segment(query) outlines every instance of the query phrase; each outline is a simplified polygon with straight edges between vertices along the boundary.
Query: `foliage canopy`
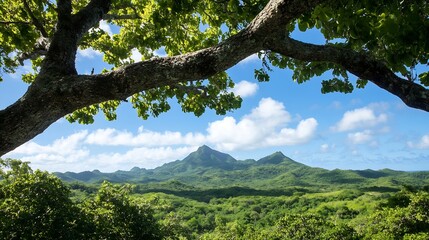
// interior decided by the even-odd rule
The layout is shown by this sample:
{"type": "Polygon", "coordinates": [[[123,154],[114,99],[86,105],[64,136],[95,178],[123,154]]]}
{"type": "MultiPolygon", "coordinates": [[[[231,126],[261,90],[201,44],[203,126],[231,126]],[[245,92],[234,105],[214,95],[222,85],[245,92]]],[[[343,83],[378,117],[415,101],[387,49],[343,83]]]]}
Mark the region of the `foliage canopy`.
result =
{"type": "Polygon", "coordinates": [[[300,83],[327,72],[332,74],[332,78],[322,81],[322,93],[339,92],[350,93],[355,87],[362,88],[370,81],[402,99],[408,106],[429,111],[429,73],[425,71],[429,57],[429,4],[424,0],[409,1],[395,0],[376,1],[314,0],[221,0],[217,1],[201,0],[146,0],[142,1],[126,0],[94,0],[72,1],[26,0],[17,2],[8,0],[0,2],[0,65],[3,73],[12,73],[27,60],[31,60],[34,72],[22,75],[22,80],[30,85],[26,94],[18,101],[0,112],[0,154],[4,154],[37,135],[58,119],[65,116],[68,120],[83,123],[92,123],[95,114],[102,111],[108,120],[116,119],[116,109],[122,102],[129,102],[143,119],[160,114],[170,109],[169,99],[175,98],[185,112],[192,112],[199,116],[208,108],[214,109],[219,115],[240,107],[241,99],[226,90],[235,84],[225,71],[251,54],[259,53],[261,60],[261,69],[255,69],[255,77],[261,81],[268,81],[271,67],[287,68],[294,71],[293,80],[300,83]],[[90,48],[102,52],[105,62],[111,65],[112,69],[90,75],[79,75],[75,67],[77,50],[90,48]],[[291,38],[290,33],[294,31],[305,31],[317,28],[327,40],[324,46],[301,42],[291,38]],[[140,63],[131,59],[132,52],[139,52],[142,56],[140,63]],[[161,48],[165,50],[167,57],[158,57],[155,52],[161,48]],[[115,33],[108,32],[103,27],[106,23],[115,28],[115,33]],[[357,81],[352,80],[349,75],[356,75],[357,81]]]}
{"type": "Polygon", "coordinates": [[[81,203],[72,202],[70,189],[59,179],[51,174],[37,170],[33,172],[28,164],[17,160],[8,159],[0,161],[0,197],[0,239],[7,239],[162,239],[160,227],[153,217],[150,209],[146,206],[131,202],[129,198],[129,186],[117,186],[107,183],[102,185],[96,195],[81,203]]]}

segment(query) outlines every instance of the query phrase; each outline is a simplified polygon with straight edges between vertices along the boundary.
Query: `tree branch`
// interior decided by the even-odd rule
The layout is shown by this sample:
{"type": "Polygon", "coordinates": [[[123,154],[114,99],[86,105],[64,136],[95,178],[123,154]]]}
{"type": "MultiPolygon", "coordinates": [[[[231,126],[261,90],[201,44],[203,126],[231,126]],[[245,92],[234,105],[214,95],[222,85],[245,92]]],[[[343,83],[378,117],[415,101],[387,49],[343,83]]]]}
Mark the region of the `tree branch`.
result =
{"type": "Polygon", "coordinates": [[[23,2],[25,10],[30,17],[32,22],[38,31],[39,31],[42,36],[42,37],[47,38],[48,36],[48,34],[45,29],[43,25],[37,18],[33,13],[27,1],[28,0],[24,0],[23,2]]]}
{"type": "Polygon", "coordinates": [[[18,55],[16,60],[22,65],[24,65],[24,61],[28,59],[30,59],[32,60],[37,58],[41,56],[45,56],[47,54],[49,47],[50,43],[48,38],[40,37],[36,42],[31,52],[24,52],[18,55]]]}
{"type": "Polygon", "coordinates": [[[109,11],[110,1],[100,0],[93,0],[83,9],[75,15],[71,16],[71,0],[58,0],[58,22],[57,29],[52,38],[48,53],[41,67],[40,73],[34,82],[20,99],[5,109],[0,111],[0,156],[14,149],[42,132],[50,125],[65,115],[83,107],[109,100],[120,100],[139,92],[155,88],[198,80],[205,79],[215,74],[226,70],[245,58],[270,46],[273,39],[270,35],[277,32],[305,12],[311,11],[315,6],[328,0],[272,0],[267,5],[244,30],[215,46],[190,53],[173,57],[157,58],[129,65],[106,74],[92,75],[77,75],[74,66],[75,56],[78,42],[85,32],[94,26],[109,11]]]}
{"type": "Polygon", "coordinates": [[[290,38],[285,34],[281,37],[275,37],[266,43],[266,48],[285,56],[304,61],[323,61],[335,63],[343,67],[348,71],[362,79],[369,80],[381,88],[399,97],[407,106],[427,111],[429,111],[429,90],[426,88],[414,82],[403,79],[394,74],[382,61],[374,59],[369,53],[362,52],[358,52],[342,47],[326,45],[317,45],[301,42],[290,38]]]}
{"type": "Polygon", "coordinates": [[[127,20],[140,19],[140,17],[136,14],[130,14],[120,15],[110,14],[106,14],[103,16],[103,20],[127,20]]]}
{"type": "Polygon", "coordinates": [[[82,9],[75,15],[73,17],[74,26],[76,26],[76,33],[78,33],[79,40],[86,32],[97,24],[102,19],[105,14],[107,14],[111,6],[111,0],[91,0],[89,4],[84,8],[82,9]]]}

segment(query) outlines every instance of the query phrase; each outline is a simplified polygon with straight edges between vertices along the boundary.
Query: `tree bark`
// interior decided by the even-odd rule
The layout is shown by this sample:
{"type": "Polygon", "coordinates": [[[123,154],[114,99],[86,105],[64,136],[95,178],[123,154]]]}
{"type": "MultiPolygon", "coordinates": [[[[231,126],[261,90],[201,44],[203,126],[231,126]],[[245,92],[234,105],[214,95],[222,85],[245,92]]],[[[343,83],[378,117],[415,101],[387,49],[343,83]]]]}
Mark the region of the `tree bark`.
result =
{"type": "Polygon", "coordinates": [[[317,45],[300,42],[280,33],[278,36],[267,42],[266,48],[285,56],[309,62],[317,61],[334,63],[343,67],[349,72],[362,79],[370,81],[385,90],[400,98],[407,106],[425,111],[429,111],[429,90],[415,82],[400,78],[387,67],[382,61],[374,59],[369,53],[363,52],[358,52],[342,47],[323,45],[317,45]]]}
{"type": "Polygon", "coordinates": [[[373,59],[365,54],[329,46],[319,46],[300,42],[289,38],[285,33],[285,26],[306,12],[310,11],[316,6],[328,0],[271,0],[267,5],[244,30],[215,46],[179,56],[153,59],[129,65],[105,74],[91,75],[77,75],[75,68],[75,57],[79,41],[85,32],[100,21],[103,15],[108,13],[111,1],[93,0],[77,14],[72,15],[70,0],[58,0],[58,29],[51,38],[51,44],[38,76],[35,81],[18,101],[0,112],[0,156],[12,150],[41,133],[53,123],[65,115],[83,107],[109,100],[123,100],[135,93],[159,87],[208,78],[215,74],[226,70],[248,56],[261,50],[271,50],[290,57],[306,61],[327,61],[342,65],[349,71],[361,78],[369,80],[399,97],[410,106],[429,111],[428,90],[414,83],[399,78],[381,62],[373,59]]]}

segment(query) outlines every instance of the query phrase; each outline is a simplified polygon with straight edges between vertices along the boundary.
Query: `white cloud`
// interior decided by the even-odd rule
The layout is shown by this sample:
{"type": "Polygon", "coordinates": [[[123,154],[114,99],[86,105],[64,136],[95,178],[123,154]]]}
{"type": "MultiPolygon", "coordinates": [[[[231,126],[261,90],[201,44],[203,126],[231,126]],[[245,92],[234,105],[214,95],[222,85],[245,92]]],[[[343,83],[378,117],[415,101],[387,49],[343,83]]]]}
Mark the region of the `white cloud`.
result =
{"type": "Polygon", "coordinates": [[[330,144],[322,144],[320,147],[320,151],[324,153],[328,152],[330,148],[329,145],[330,144]]]}
{"type": "Polygon", "coordinates": [[[232,90],[231,88],[231,92],[232,92],[236,95],[238,95],[242,97],[243,98],[255,95],[259,87],[258,84],[249,82],[244,80],[238,83],[237,82],[232,90]]]}
{"type": "Polygon", "coordinates": [[[282,103],[269,98],[260,99],[259,105],[239,120],[229,116],[217,121],[209,123],[205,133],[193,132],[183,133],[176,131],[167,131],[161,132],[151,131],[141,127],[135,133],[128,130],[120,130],[112,128],[98,129],[91,132],[81,131],[54,141],[50,144],[43,145],[33,142],[26,143],[7,155],[30,162],[33,167],[51,171],[80,171],[96,169],[103,171],[112,171],[120,169],[127,170],[135,166],[149,168],[153,168],[174,160],[181,159],[199,146],[206,144],[213,146],[219,150],[236,150],[255,149],[274,146],[295,145],[308,142],[315,134],[318,122],[313,118],[308,118],[299,121],[295,128],[287,126],[294,122],[282,103]]]}
{"type": "Polygon", "coordinates": [[[106,21],[102,20],[101,20],[99,24],[99,28],[103,30],[110,36],[114,35],[113,34],[113,33],[110,26],[106,21]]]}
{"type": "Polygon", "coordinates": [[[308,142],[314,135],[318,124],[315,118],[311,118],[300,121],[296,129],[286,128],[282,128],[279,134],[275,134],[271,137],[266,139],[265,142],[267,142],[269,146],[292,145],[302,144],[308,142]]]}
{"type": "Polygon", "coordinates": [[[417,142],[417,143],[412,142],[408,142],[408,146],[412,148],[425,149],[429,149],[429,134],[425,134],[427,135],[423,135],[417,142]]]}
{"type": "MultiPolygon", "coordinates": [[[[143,55],[141,54],[137,48],[133,48],[131,51],[131,55],[130,57],[134,62],[138,62],[142,61],[142,59],[143,55]]],[[[149,50],[147,51],[152,52],[155,56],[160,57],[166,57],[168,56],[165,51],[165,48],[163,47],[160,48],[154,51],[149,50]]]]}
{"type": "Polygon", "coordinates": [[[87,131],[80,131],[69,136],[65,138],[63,137],[56,140],[51,144],[43,146],[36,143],[32,141],[26,143],[22,145],[13,151],[13,153],[18,154],[23,154],[27,155],[34,154],[49,154],[66,155],[75,153],[78,149],[82,140],[85,139],[88,134],[87,131]]]}
{"type": "Polygon", "coordinates": [[[142,59],[142,54],[135,48],[133,48],[131,52],[131,56],[130,58],[135,62],[140,62],[142,59]]]}
{"type": "Polygon", "coordinates": [[[142,147],[134,148],[124,153],[105,153],[97,155],[89,159],[88,162],[92,169],[97,169],[103,172],[110,172],[118,170],[128,170],[133,167],[138,166],[150,169],[160,166],[164,164],[178,159],[182,159],[186,156],[191,152],[196,150],[199,146],[187,146],[185,147],[174,148],[170,147],[160,147],[152,148],[142,147]]]}
{"type": "Polygon", "coordinates": [[[21,80],[22,75],[24,74],[33,73],[34,71],[32,67],[32,64],[30,60],[25,60],[23,66],[19,66],[15,71],[14,73],[10,73],[9,76],[13,79],[17,79],[21,80]]]}
{"type": "Polygon", "coordinates": [[[78,49],[78,56],[85,58],[92,59],[98,56],[101,56],[102,54],[102,53],[90,47],[90,48],[85,49],[81,50],[83,49],[78,49]]]}
{"type": "Polygon", "coordinates": [[[252,110],[251,114],[245,116],[239,121],[231,117],[226,117],[222,120],[217,121],[210,123],[207,130],[208,134],[207,138],[209,142],[215,144],[218,149],[223,150],[252,149],[269,146],[294,145],[304,143],[308,141],[314,136],[317,125],[317,121],[313,118],[311,118],[300,121],[296,129],[283,127],[291,121],[291,116],[285,109],[282,103],[276,101],[270,98],[263,98],[260,102],[258,107],[252,110]]]}
{"type": "Polygon", "coordinates": [[[373,135],[372,131],[368,130],[366,130],[361,132],[349,133],[348,136],[348,140],[353,144],[363,144],[368,142],[372,140],[373,136],[373,135]]]}
{"type": "Polygon", "coordinates": [[[348,111],[344,114],[342,118],[333,128],[335,130],[340,132],[353,130],[355,129],[372,127],[387,121],[387,115],[383,113],[377,115],[374,110],[369,107],[362,107],[364,108],[353,109],[355,110],[348,111]]]}
{"type": "Polygon", "coordinates": [[[127,131],[121,131],[114,129],[110,128],[104,129],[99,129],[89,134],[85,141],[86,143],[90,144],[106,146],[157,146],[180,145],[199,145],[204,143],[205,138],[202,134],[198,133],[191,133],[183,134],[179,132],[166,131],[161,133],[147,130],[141,127],[136,135],[134,135],[127,131]]]}
{"type": "Polygon", "coordinates": [[[87,136],[87,131],[81,131],[67,137],[63,137],[54,141],[52,144],[45,145],[41,145],[31,141],[24,144],[6,155],[4,157],[18,158],[22,160],[31,162],[32,166],[46,170],[57,171],[59,169],[67,171],[67,168],[63,168],[63,166],[74,165],[79,166],[80,163],[84,162],[86,158],[90,155],[90,151],[84,146],[82,146],[82,142],[87,136]]]}

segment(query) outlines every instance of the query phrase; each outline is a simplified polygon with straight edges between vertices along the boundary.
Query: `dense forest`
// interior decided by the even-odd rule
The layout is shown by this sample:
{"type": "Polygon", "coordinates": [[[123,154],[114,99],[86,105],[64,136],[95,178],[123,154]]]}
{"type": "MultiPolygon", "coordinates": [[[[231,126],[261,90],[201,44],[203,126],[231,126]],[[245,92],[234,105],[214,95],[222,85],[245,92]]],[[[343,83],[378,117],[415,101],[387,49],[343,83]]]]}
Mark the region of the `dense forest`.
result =
{"type": "Polygon", "coordinates": [[[203,146],[183,160],[170,163],[153,170],[134,169],[104,175],[98,171],[82,173],[86,175],[97,174],[97,180],[78,181],[74,179],[62,180],[57,176],[80,176],[76,173],[56,174],[31,169],[27,163],[12,159],[0,160],[0,239],[7,239],[384,239],[429,239],[429,186],[426,172],[405,173],[388,170],[377,171],[367,170],[363,171],[329,170],[308,167],[277,153],[256,161],[252,160],[238,161],[227,155],[203,146]],[[118,179],[127,175],[130,181],[104,181],[118,179]],[[150,181],[140,171],[152,176],[150,181]],[[160,173],[170,173],[169,177],[160,173]]]}

